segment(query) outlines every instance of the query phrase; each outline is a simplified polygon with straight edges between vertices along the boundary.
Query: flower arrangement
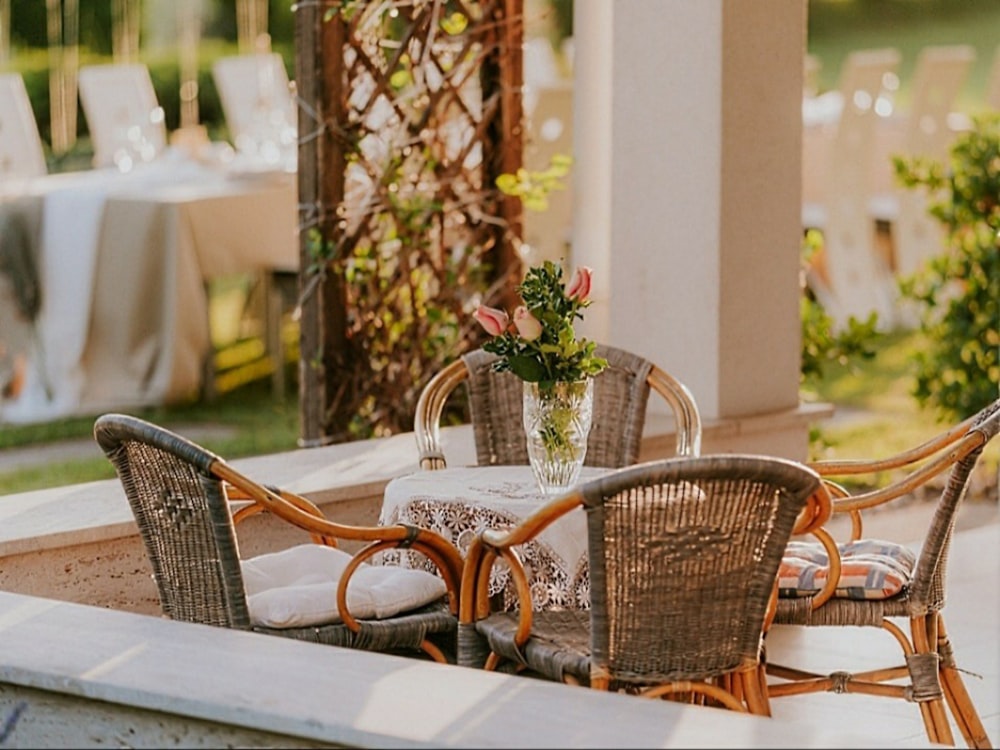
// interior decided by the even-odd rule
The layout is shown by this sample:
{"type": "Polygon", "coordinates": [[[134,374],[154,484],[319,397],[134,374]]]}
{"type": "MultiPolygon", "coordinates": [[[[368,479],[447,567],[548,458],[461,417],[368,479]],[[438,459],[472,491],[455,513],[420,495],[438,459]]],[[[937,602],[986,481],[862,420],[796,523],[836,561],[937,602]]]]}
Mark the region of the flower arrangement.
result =
{"type": "Polygon", "coordinates": [[[524,304],[517,307],[510,316],[503,310],[480,305],[473,316],[492,337],[482,348],[501,357],[494,365],[495,372],[510,371],[526,382],[538,383],[541,390],[551,389],[554,383],[581,381],[599,373],[608,365],[607,360],[594,354],[596,344],[584,338],[577,339],[574,328],[574,320],[583,318],[582,310],[590,304],[592,269],[585,266],[577,268],[568,286],[564,286],[562,266],[547,260],[542,266],[529,269],[517,290],[524,304]]]}

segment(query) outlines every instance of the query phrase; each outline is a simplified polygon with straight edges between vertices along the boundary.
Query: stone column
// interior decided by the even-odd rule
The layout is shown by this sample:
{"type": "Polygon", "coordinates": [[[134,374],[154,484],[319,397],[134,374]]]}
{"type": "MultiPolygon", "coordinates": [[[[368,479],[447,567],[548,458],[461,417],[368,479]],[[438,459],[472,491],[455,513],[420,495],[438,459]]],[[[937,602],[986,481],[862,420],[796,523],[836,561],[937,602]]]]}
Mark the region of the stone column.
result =
{"type": "Polygon", "coordinates": [[[706,424],[704,452],[738,450],[806,457],[808,418],[799,405],[800,340],[801,158],[801,105],[807,5],[801,0],[577,0],[575,8],[574,213],[572,262],[595,268],[595,301],[580,329],[585,335],[643,354],[683,381],[694,393],[706,424]]]}

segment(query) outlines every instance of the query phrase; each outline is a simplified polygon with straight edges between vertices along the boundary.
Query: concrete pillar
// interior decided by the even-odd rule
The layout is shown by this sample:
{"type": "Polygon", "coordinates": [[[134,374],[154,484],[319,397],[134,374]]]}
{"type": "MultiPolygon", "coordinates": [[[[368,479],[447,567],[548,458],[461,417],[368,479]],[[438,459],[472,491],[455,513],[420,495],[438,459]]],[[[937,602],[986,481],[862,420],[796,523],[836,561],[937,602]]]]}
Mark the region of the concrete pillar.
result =
{"type": "MultiPolygon", "coordinates": [[[[804,0],[577,0],[575,7],[575,100],[573,263],[595,268],[594,302],[581,326],[582,334],[643,354],[682,380],[693,392],[708,425],[798,410],[801,336],[799,269],[801,242],[801,104],[807,8],[804,0]]],[[[804,458],[807,425],[802,424],[772,452],[804,458]]],[[[727,450],[758,450],[763,444],[756,438],[719,445],[727,450]]]]}

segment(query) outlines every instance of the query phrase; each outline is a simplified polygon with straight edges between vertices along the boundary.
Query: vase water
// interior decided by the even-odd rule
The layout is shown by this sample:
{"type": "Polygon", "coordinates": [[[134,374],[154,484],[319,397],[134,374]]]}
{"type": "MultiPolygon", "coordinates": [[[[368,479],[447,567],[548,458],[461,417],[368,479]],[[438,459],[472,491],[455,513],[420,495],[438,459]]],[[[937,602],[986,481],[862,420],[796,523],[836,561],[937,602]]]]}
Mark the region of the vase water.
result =
{"type": "Polygon", "coordinates": [[[541,388],[538,383],[528,382],[523,383],[523,420],[530,464],[543,495],[554,495],[566,491],[578,480],[586,454],[593,409],[593,378],[570,382],[557,382],[546,388],[541,388]]]}

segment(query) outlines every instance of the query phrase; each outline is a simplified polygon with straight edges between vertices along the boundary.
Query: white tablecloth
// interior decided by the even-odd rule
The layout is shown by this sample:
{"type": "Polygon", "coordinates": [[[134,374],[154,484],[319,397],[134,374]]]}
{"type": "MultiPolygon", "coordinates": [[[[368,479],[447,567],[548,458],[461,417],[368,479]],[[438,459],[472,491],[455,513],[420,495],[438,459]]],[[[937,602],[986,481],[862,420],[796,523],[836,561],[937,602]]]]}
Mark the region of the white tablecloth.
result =
{"type": "MultiPolygon", "coordinates": [[[[123,174],[111,168],[54,175],[32,181],[27,192],[0,205],[0,210],[25,212],[39,228],[32,236],[42,295],[24,387],[16,396],[0,401],[0,422],[33,422],[182,400],[197,394],[211,346],[205,283],[209,279],[268,268],[296,269],[298,256],[296,190],[294,175],[255,175],[248,179],[232,179],[224,170],[181,158],[165,158],[123,174]]],[[[8,338],[9,329],[26,321],[1,320],[0,337],[8,338]]]]}
{"type": "MultiPolygon", "coordinates": [[[[552,499],[541,494],[529,466],[461,467],[419,472],[394,479],[386,486],[379,523],[383,525],[402,523],[433,530],[456,545],[464,556],[473,537],[484,528],[510,528],[552,499]]],[[[589,572],[585,513],[576,508],[549,526],[532,541],[517,549],[528,576],[535,608],[564,607],[578,609],[589,608],[589,572]]],[[[511,608],[516,600],[507,565],[499,560],[494,568],[490,586],[491,594],[503,593],[506,607],[511,608]]],[[[424,556],[414,553],[394,551],[383,555],[382,562],[434,569],[424,556]]],[[[581,475],[581,481],[600,476],[610,470],[584,466],[581,475]]]]}

